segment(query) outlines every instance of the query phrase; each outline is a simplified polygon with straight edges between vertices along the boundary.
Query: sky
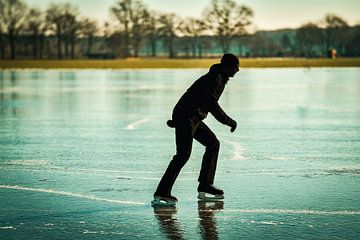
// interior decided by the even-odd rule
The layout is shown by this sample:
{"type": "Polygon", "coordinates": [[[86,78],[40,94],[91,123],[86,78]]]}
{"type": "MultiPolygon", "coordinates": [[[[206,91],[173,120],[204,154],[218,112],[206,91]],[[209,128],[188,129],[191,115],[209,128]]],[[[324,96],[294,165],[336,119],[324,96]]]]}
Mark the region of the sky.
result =
{"type": "MultiPolygon", "coordinates": [[[[320,21],[327,13],[333,13],[343,18],[351,25],[360,24],[360,0],[234,0],[239,4],[249,6],[254,11],[253,26],[255,30],[272,30],[284,28],[296,28],[310,21],[320,21]]],[[[194,17],[201,18],[203,10],[210,4],[211,0],[142,0],[149,8],[155,10],[167,13],[175,13],[182,17],[194,17]]],[[[81,14],[98,20],[101,24],[105,21],[111,21],[109,10],[112,5],[118,0],[24,0],[31,6],[38,6],[44,10],[51,2],[69,2],[78,6],[81,14]]]]}

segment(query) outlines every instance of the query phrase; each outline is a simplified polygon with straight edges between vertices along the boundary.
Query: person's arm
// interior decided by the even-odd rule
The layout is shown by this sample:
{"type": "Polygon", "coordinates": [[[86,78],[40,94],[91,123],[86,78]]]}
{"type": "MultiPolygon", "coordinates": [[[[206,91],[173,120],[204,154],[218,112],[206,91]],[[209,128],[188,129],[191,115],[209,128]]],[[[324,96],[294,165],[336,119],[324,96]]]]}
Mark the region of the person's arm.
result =
{"type": "Polygon", "coordinates": [[[231,128],[232,133],[236,128],[236,124],[237,125],[236,121],[229,117],[224,111],[218,103],[218,99],[221,94],[222,88],[220,81],[222,81],[220,79],[216,79],[215,84],[210,85],[210,92],[209,96],[208,101],[209,112],[220,122],[225,125],[227,125],[231,127],[231,128]]]}

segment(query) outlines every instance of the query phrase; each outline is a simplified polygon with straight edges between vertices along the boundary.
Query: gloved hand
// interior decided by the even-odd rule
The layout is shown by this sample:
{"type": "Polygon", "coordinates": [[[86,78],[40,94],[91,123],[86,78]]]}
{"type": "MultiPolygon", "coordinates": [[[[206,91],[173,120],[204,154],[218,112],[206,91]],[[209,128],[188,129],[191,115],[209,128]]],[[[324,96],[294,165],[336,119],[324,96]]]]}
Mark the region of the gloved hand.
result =
{"type": "Polygon", "coordinates": [[[237,122],[234,120],[232,118],[229,124],[230,128],[231,126],[230,132],[234,132],[237,127],[237,122]]]}
{"type": "Polygon", "coordinates": [[[167,124],[170,128],[174,128],[175,126],[175,125],[173,120],[169,120],[168,119],[167,124]]]}

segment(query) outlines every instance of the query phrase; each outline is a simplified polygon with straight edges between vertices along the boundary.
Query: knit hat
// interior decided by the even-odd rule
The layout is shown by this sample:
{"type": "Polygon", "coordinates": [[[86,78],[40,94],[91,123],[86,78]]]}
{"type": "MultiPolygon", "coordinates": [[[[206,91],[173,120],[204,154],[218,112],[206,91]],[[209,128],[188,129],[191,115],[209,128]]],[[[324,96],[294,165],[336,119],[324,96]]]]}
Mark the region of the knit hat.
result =
{"type": "Polygon", "coordinates": [[[227,53],[223,55],[221,59],[221,65],[228,67],[231,66],[239,65],[239,60],[234,54],[230,53],[227,53]]]}

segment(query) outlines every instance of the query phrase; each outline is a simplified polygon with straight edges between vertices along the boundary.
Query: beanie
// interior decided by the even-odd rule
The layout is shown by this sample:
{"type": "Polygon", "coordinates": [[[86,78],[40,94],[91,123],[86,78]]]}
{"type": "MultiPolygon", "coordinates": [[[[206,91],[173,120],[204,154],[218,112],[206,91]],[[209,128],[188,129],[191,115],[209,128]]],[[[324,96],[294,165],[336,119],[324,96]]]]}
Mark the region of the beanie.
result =
{"type": "Polygon", "coordinates": [[[232,66],[239,65],[239,60],[234,54],[230,53],[227,53],[223,55],[221,59],[221,65],[226,66],[232,66]]]}

